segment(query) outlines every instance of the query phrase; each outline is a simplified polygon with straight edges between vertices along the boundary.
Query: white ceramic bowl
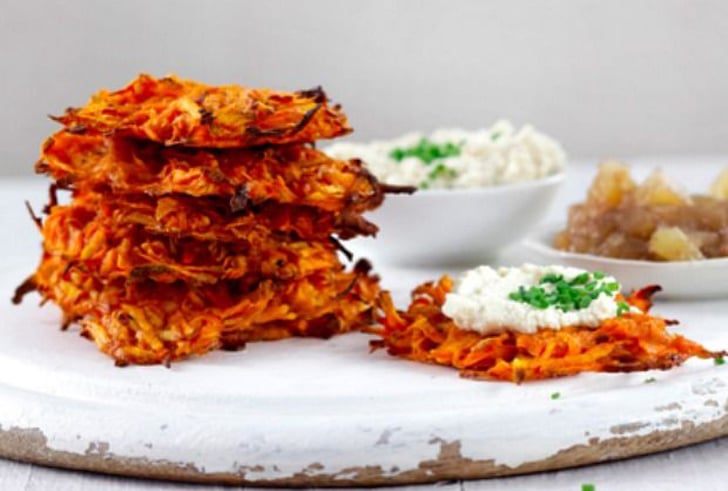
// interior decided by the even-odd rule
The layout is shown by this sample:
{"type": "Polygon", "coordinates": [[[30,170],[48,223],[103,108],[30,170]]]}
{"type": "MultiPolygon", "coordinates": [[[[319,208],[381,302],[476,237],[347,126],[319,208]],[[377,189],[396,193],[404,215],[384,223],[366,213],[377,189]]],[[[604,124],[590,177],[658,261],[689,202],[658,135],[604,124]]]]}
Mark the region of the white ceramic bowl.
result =
{"type": "Polygon", "coordinates": [[[728,295],[728,258],[673,262],[663,262],[617,259],[593,255],[562,251],[552,247],[553,238],[562,227],[554,224],[542,228],[523,243],[532,255],[533,262],[544,264],[563,264],[594,271],[598,270],[609,274],[618,279],[626,291],[656,284],[663,288],[659,298],[682,299],[694,299],[724,297],[728,295]]]}
{"type": "Polygon", "coordinates": [[[412,195],[389,195],[379,209],[367,215],[368,219],[379,226],[380,230],[376,238],[362,238],[347,242],[346,246],[356,255],[371,258],[375,263],[407,267],[468,267],[478,265],[493,258],[504,247],[525,237],[543,217],[564,178],[564,173],[537,180],[514,184],[473,189],[441,189],[419,190],[412,195]]]}

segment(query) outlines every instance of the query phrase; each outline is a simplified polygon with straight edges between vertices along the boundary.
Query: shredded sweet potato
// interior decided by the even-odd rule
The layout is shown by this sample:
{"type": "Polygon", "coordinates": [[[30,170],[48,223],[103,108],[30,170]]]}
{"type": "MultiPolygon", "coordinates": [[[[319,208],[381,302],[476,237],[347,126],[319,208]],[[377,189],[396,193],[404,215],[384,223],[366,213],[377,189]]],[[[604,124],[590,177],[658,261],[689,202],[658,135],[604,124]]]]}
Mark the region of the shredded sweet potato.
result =
{"type": "Polygon", "coordinates": [[[313,241],[296,240],[261,227],[251,230],[244,238],[231,242],[180,237],[149,232],[139,225],[118,223],[112,214],[104,214],[105,208],[92,209],[75,204],[52,207],[44,224],[44,249],[50,255],[57,256],[109,278],[120,277],[132,281],[149,278],[165,283],[180,280],[196,283],[214,283],[219,280],[238,279],[248,275],[289,280],[303,277],[317,271],[340,267],[335,244],[329,240],[313,241]]]}
{"type": "Polygon", "coordinates": [[[711,358],[722,356],[726,353],[710,351],[700,345],[681,336],[667,332],[667,325],[675,323],[646,313],[651,305],[650,296],[660,289],[654,286],[643,289],[626,298],[627,302],[641,309],[645,313],[628,313],[606,321],[597,328],[573,326],[558,330],[542,329],[533,334],[506,332],[496,335],[485,335],[458,327],[441,309],[446,295],[452,288],[452,280],[446,276],[437,283],[425,283],[414,290],[412,302],[407,311],[397,311],[388,292],[382,292],[378,300],[382,315],[378,319],[382,327],[370,329],[382,338],[371,342],[373,349],[384,348],[389,354],[417,361],[455,367],[464,377],[520,382],[572,375],[585,371],[604,372],[624,372],[654,369],[668,369],[681,364],[690,357],[711,358]]]}
{"type": "Polygon", "coordinates": [[[294,281],[282,281],[249,277],[239,280],[218,281],[214,284],[197,286],[188,282],[162,283],[150,280],[131,282],[92,273],[80,265],[47,254],[33,277],[34,286],[44,297],[58,304],[64,312],[64,326],[77,321],[81,327],[81,334],[95,341],[101,350],[114,358],[119,365],[166,363],[219,348],[231,349],[243,347],[247,341],[272,340],[295,336],[327,337],[368,325],[371,321],[371,307],[379,291],[378,278],[369,274],[369,265],[365,262],[359,262],[352,273],[341,269],[320,271],[294,281]]]}
{"type": "Polygon", "coordinates": [[[233,211],[229,199],[216,197],[198,198],[181,195],[168,195],[157,198],[143,194],[131,194],[119,195],[89,192],[74,195],[73,206],[93,210],[106,216],[111,216],[115,223],[121,225],[139,225],[149,232],[179,237],[191,237],[202,240],[215,240],[226,242],[245,240],[249,235],[266,231],[285,234],[305,240],[327,240],[332,233],[343,239],[375,235],[378,228],[359,214],[351,212],[328,212],[315,207],[276,203],[272,201],[250,206],[242,210],[233,211]]]}
{"type": "Polygon", "coordinates": [[[95,133],[125,135],[168,145],[182,145],[190,147],[223,148],[236,148],[275,144],[299,143],[340,136],[352,131],[339,106],[329,106],[325,92],[319,88],[294,92],[283,92],[230,85],[216,87],[171,76],[159,79],[143,74],[122,89],[114,91],[103,90],[94,95],[85,107],[68,109],[65,114],[55,119],[75,133],[91,132],[95,133]]]}
{"type": "Polygon", "coordinates": [[[41,158],[36,165],[36,171],[48,174],[61,183],[76,189],[109,190],[115,194],[136,193],[158,196],[176,193],[197,197],[224,196],[237,202],[237,210],[269,200],[276,202],[315,207],[334,212],[346,211],[360,213],[377,207],[383,200],[383,188],[358,160],[341,161],[330,158],[318,150],[302,145],[294,145],[223,150],[174,147],[164,147],[154,143],[95,135],[82,135],[61,131],[47,140],[43,147],[41,158]]]}
{"type": "Polygon", "coordinates": [[[249,341],[278,339],[291,336],[327,337],[369,325],[379,289],[378,280],[364,260],[347,272],[338,254],[352,258],[339,239],[375,234],[378,229],[361,215],[379,205],[387,192],[413,192],[414,188],[382,185],[356,160],[338,162],[313,148],[314,139],[333,137],[351,131],[338,107],[329,107],[322,90],[283,93],[232,86],[212,87],[171,77],[158,80],[143,75],[128,87],[116,92],[101,91],[85,108],[68,110],[59,120],[66,127],[46,141],[35,170],[54,178],[44,218],[31,214],[43,237],[43,253],[37,270],[15,290],[15,304],[33,290],[62,309],[62,326],[78,322],[82,333],[120,365],[166,363],[219,348],[237,349],[249,341]],[[57,189],[71,190],[71,204],[58,204],[57,189]]]}

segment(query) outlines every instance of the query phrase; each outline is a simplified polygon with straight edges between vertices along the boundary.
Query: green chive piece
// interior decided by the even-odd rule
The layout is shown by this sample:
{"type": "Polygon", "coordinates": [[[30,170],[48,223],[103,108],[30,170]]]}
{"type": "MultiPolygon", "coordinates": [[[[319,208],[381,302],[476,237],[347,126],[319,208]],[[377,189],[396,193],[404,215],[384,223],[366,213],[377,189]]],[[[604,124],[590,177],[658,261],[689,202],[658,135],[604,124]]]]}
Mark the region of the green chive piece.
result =
{"type": "Polygon", "coordinates": [[[726,362],[724,358],[725,357],[720,356],[715,358],[714,359],[714,364],[717,366],[724,365],[726,362]]]}
{"type": "Polygon", "coordinates": [[[556,283],[564,280],[562,275],[557,275],[552,273],[548,273],[543,276],[540,282],[543,283],[556,283]]]}
{"type": "Polygon", "coordinates": [[[589,277],[590,277],[589,273],[583,273],[579,275],[572,279],[571,284],[576,285],[581,284],[585,284],[589,281],[589,277]]]}
{"type": "Polygon", "coordinates": [[[581,487],[581,491],[596,491],[596,488],[594,484],[588,483],[584,483],[581,487]]]}
{"type": "Polygon", "coordinates": [[[644,380],[645,385],[646,384],[650,383],[654,383],[658,380],[654,377],[650,377],[644,380]]]}
{"type": "Polygon", "coordinates": [[[428,173],[427,177],[431,180],[435,180],[441,177],[447,178],[451,179],[457,177],[457,171],[447,166],[443,163],[438,163],[433,169],[433,170],[428,173]]]}
{"type": "Polygon", "coordinates": [[[624,313],[626,313],[630,311],[630,305],[623,301],[619,301],[617,305],[617,312],[616,310],[617,317],[621,317],[624,313]]]}
{"type": "Polygon", "coordinates": [[[561,396],[560,392],[555,392],[550,395],[550,398],[553,400],[559,399],[561,396]]]}

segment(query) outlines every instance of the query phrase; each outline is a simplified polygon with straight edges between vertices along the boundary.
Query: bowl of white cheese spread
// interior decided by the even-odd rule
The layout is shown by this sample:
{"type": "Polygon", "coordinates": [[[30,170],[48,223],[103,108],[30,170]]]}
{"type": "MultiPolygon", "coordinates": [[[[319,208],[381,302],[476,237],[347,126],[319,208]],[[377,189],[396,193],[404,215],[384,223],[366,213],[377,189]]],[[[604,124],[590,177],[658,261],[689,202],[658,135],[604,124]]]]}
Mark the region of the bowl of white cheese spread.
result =
{"type": "Polygon", "coordinates": [[[337,143],[323,150],[333,157],[343,159],[359,158],[378,179],[386,184],[415,186],[419,189],[412,195],[388,196],[382,207],[366,216],[380,228],[377,238],[362,238],[349,242],[348,246],[357,256],[366,256],[377,262],[407,267],[430,266],[472,266],[492,259],[505,247],[525,237],[543,218],[563,179],[566,157],[560,143],[528,126],[517,129],[508,121],[499,121],[490,127],[478,130],[440,129],[427,136],[420,133],[413,133],[391,140],[366,143],[337,143]]]}

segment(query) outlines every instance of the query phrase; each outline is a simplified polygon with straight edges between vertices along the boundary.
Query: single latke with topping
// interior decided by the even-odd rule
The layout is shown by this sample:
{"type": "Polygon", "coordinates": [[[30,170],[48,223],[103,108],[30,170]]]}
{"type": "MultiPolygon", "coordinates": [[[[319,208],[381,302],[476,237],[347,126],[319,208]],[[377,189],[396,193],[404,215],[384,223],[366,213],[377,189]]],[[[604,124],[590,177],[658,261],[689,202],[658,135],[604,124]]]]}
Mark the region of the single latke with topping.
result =
{"type": "Polygon", "coordinates": [[[466,276],[455,289],[449,277],[420,285],[412,292],[412,300],[407,310],[397,310],[388,291],[380,294],[378,319],[380,326],[368,330],[379,337],[371,342],[372,349],[384,349],[391,355],[415,361],[454,367],[466,378],[522,382],[573,375],[583,372],[625,372],[673,368],[691,357],[722,359],[726,352],[711,351],[679,335],[668,332],[668,327],[676,322],[649,314],[652,295],[661,289],[657,286],[648,287],[625,297],[609,283],[600,286],[598,272],[588,276],[584,273],[568,278],[542,270],[538,281],[521,289],[507,283],[504,290],[502,280],[510,276],[509,271],[493,276],[497,282],[488,281],[475,288],[466,276]],[[568,319],[568,314],[586,309],[600,296],[614,297],[614,309],[592,325],[581,323],[531,329],[522,322],[537,314],[551,312],[552,316],[568,319]],[[517,308],[524,305],[531,311],[525,315],[517,315],[517,308]],[[487,289],[489,297],[487,303],[478,305],[478,301],[487,289]],[[493,298],[492,290],[500,291],[500,300],[493,298]],[[509,316],[503,314],[503,307],[515,311],[509,316]]]}

